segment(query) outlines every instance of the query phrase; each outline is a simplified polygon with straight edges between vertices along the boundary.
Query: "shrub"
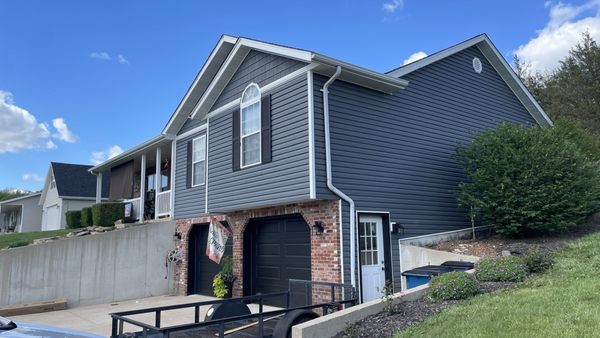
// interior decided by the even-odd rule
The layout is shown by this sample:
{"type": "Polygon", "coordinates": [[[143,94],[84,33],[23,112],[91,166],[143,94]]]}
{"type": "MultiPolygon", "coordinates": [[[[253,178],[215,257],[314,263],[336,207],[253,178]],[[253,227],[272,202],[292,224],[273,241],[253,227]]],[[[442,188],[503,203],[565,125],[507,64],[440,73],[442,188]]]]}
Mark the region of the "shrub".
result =
{"type": "Polygon", "coordinates": [[[82,226],[81,219],[82,212],[80,211],[67,211],[65,214],[68,227],[69,228],[79,228],[82,226]]]}
{"type": "Polygon", "coordinates": [[[554,258],[552,252],[545,251],[536,246],[531,248],[527,251],[523,257],[524,262],[528,271],[531,273],[536,273],[543,272],[552,267],[554,263],[554,258]]]}
{"type": "Polygon", "coordinates": [[[92,214],[92,208],[90,207],[86,207],[81,210],[81,226],[83,227],[87,227],[93,225],[92,214]]]}
{"type": "Polygon", "coordinates": [[[494,130],[486,131],[476,135],[470,145],[457,147],[458,157],[462,162],[469,181],[460,184],[458,200],[461,207],[476,210],[482,223],[494,225],[497,232],[505,236],[526,235],[558,232],[580,223],[588,216],[598,210],[600,198],[600,171],[597,160],[598,156],[595,138],[575,125],[559,121],[555,127],[541,128],[532,127],[528,128],[515,124],[501,124],[494,130]]]}
{"type": "Polygon", "coordinates": [[[92,210],[93,224],[99,226],[113,226],[115,221],[119,220],[124,218],[124,203],[118,202],[109,202],[105,203],[97,203],[92,206],[92,210]]]}
{"type": "Polygon", "coordinates": [[[14,248],[18,247],[27,246],[31,244],[33,242],[30,240],[19,240],[10,244],[7,248],[14,248]]]}
{"type": "Polygon", "coordinates": [[[519,282],[524,280],[527,275],[527,270],[524,262],[522,258],[514,256],[508,256],[504,257],[491,257],[482,259],[476,268],[476,277],[481,281],[506,282],[519,282]]]}
{"type": "Polygon", "coordinates": [[[430,282],[430,287],[428,293],[428,298],[436,302],[448,300],[455,300],[466,299],[476,295],[482,291],[476,278],[471,274],[461,271],[456,271],[454,272],[447,273],[434,277],[430,282]]]}

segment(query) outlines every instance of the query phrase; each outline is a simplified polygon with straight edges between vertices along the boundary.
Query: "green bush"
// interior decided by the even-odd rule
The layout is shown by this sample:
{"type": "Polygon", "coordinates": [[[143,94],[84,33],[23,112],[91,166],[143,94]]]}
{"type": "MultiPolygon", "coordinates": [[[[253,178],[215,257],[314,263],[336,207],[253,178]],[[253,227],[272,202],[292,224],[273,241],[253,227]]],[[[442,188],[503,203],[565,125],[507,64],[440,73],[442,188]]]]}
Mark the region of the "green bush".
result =
{"type": "Polygon", "coordinates": [[[523,257],[523,259],[527,269],[530,273],[538,273],[543,272],[552,267],[554,263],[554,258],[552,253],[548,251],[543,250],[536,246],[529,249],[523,257]]]}
{"type": "Polygon", "coordinates": [[[30,240],[18,240],[9,245],[8,248],[14,248],[18,247],[27,246],[31,244],[33,242],[30,240]]]}
{"type": "Polygon", "coordinates": [[[522,258],[514,256],[507,256],[505,257],[489,257],[481,260],[476,268],[476,278],[481,281],[506,282],[518,282],[522,281],[526,278],[527,274],[526,266],[522,258]]]}
{"type": "Polygon", "coordinates": [[[68,226],[68,228],[79,228],[82,226],[81,222],[81,218],[82,212],[80,211],[67,211],[65,214],[66,218],[66,222],[68,226]]]}
{"type": "Polygon", "coordinates": [[[83,227],[87,227],[93,225],[92,212],[92,208],[90,207],[86,207],[81,210],[81,226],[83,227]]]}
{"type": "Polygon", "coordinates": [[[124,218],[124,203],[118,202],[109,202],[105,203],[98,203],[93,205],[92,210],[93,224],[97,226],[113,226],[115,221],[119,220],[124,218]]]}
{"type": "Polygon", "coordinates": [[[596,139],[591,135],[574,124],[561,120],[553,127],[542,128],[532,127],[527,128],[516,124],[501,124],[496,129],[479,133],[469,145],[457,147],[457,153],[464,166],[465,172],[469,180],[460,184],[458,201],[460,206],[469,210],[473,209],[482,223],[494,225],[497,232],[505,236],[532,235],[562,231],[583,222],[585,218],[599,209],[600,193],[600,167],[597,160],[600,156],[596,139]]]}
{"type": "Polygon", "coordinates": [[[480,293],[481,291],[478,281],[473,275],[462,271],[457,271],[453,272],[447,273],[434,277],[430,282],[430,287],[428,293],[428,298],[437,302],[448,300],[454,300],[467,299],[480,293]]]}

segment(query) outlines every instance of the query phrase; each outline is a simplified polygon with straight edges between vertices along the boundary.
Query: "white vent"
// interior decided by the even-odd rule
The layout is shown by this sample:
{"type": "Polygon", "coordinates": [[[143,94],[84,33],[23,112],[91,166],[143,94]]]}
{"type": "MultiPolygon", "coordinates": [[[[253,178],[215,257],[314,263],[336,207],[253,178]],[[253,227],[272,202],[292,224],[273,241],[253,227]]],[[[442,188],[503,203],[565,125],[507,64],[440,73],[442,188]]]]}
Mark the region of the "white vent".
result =
{"type": "Polygon", "coordinates": [[[482,72],[482,64],[481,60],[477,57],[475,57],[472,62],[474,70],[478,74],[482,72]]]}

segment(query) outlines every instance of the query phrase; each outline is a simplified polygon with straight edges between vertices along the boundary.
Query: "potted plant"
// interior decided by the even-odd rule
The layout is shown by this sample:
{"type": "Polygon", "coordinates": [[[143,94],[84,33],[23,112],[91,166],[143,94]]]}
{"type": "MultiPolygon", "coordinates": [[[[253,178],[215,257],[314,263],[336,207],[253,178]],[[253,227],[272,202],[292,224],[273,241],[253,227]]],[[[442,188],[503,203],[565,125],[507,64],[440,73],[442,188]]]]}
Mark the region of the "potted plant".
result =
{"type": "Polygon", "coordinates": [[[223,258],[221,271],[214,276],[213,281],[213,292],[216,297],[223,298],[232,298],[232,293],[233,285],[236,279],[233,273],[233,265],[232,258],[229,256],[223,258]]]}

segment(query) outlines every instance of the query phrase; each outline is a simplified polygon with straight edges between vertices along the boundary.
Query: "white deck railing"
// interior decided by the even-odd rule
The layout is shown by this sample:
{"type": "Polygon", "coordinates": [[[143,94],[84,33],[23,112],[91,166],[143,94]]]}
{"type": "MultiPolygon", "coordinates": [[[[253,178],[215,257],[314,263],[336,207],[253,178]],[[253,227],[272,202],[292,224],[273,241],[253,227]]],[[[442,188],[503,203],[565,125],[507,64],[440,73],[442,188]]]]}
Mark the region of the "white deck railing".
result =
{"type": "Polygon", "coordinates": [[[156,201],[155,212],[158,217],[170,215],[171,209],[171,192],[172,191],[169,190],[158,193],[156,197],[156,201]]]}

